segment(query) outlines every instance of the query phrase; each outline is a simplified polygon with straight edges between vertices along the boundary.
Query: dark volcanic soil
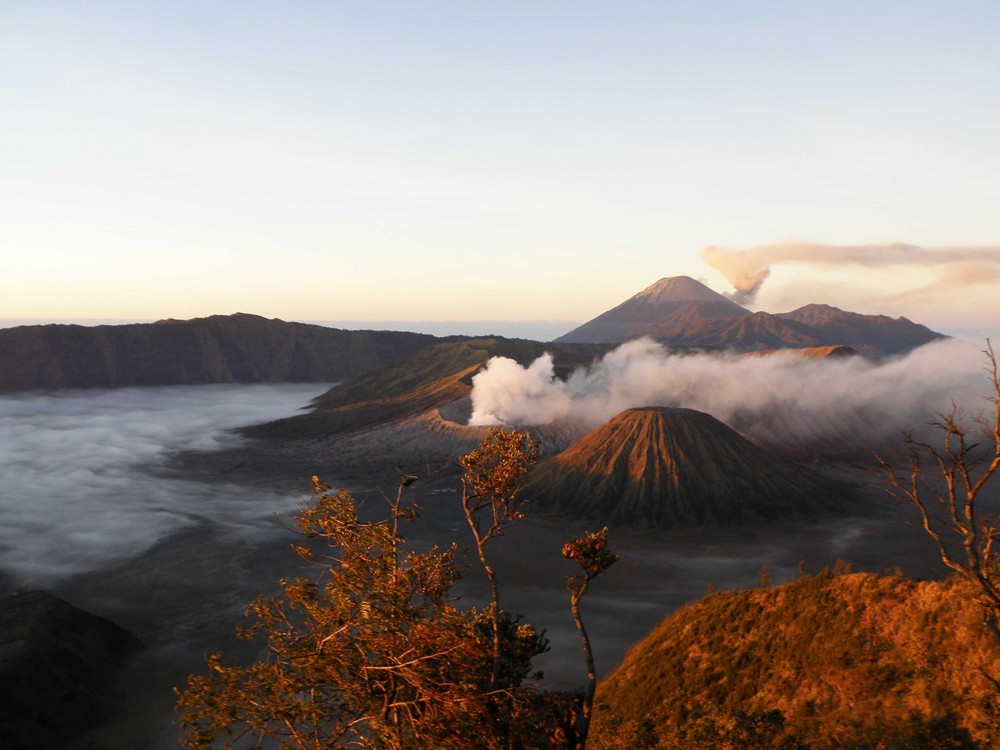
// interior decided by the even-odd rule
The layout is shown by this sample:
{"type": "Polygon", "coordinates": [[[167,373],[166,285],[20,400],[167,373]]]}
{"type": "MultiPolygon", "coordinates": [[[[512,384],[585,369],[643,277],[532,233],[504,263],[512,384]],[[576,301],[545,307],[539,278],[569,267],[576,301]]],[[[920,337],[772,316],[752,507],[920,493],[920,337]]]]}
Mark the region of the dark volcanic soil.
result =
{"type": "MultiPolygon", "coordinates": [[[[261,593],[274,592],[278,578],[294,576],[302,564],[288,548],[295,536],[277,522],[253,542],[234,542],[208,526],[170,538],[148,553],[117,568],[76,578],[54,592],[83,608],[116,621],[140,637],[148,647],[122,674],[116,718],[71,746],[72,750],[177,748],[178,729],[172,725],[173,687],[182,684],[188,674],[202,670],[204,651],[221,650],[232,658],[253,656],[254,648],[232,637],[246,604],[261,593]]],[[[800,566],[813,573],[842,559],[860,569],[878,571],[897,565],[912,577],[939,577],[943,572],[921,531],[904,523],[905,512],[864,477],[857,501],[871,510],[855,517],[809,522],[776,522],[720,530],[702,529],[676,531],[612,528],[608,539],[623,559],[592,584],[582,609],[593,640],[599,672],[605,675],[665,614],[713,589],[757,586],[762,564],[770,565],[775,584],[796,576],[800,566]]],[[[569,614],[565,580],[575,567],[560,557],[561,544],[594,524],[551,516],[528,516],[491,547],[501,581],[502,605],[548,633],[553,648],[536,663],[545,673],[545,685],[560,688],[581,686],[584,675],[579,639],[569,614]]],[[[318,473],[332,484],[340,483],[365,502],[366,513],[383,513],[382,491],[394,492],[396,475],[389,457],[370,463],[367,477],[361,456],[390,435],[376,431],[344,442],[250,446],[218,454],[182,457],[173,469],[192,478],[288,486],[291,478],[318,473]]],[[[457,476],[451,468],[417,482],[407,497],[423,506],[422,516],[406,533],[414,545],[470,540],[459,506],[457,476]]],[[[483,605],[487,588],[470,552],[468,573],[458,589],[464,603],[483,605]]],[[[475,435],[443,433],[439,453],[459,454],[475,435]]],[[[424,466],[440,466],[442,455],[426,456],[424,466]]],[[[411,460],[420,452],[419,441],[409,441],[411,460]]],[[[406,469],[421,472],[420,461],[406,460],[406,469]]]]}

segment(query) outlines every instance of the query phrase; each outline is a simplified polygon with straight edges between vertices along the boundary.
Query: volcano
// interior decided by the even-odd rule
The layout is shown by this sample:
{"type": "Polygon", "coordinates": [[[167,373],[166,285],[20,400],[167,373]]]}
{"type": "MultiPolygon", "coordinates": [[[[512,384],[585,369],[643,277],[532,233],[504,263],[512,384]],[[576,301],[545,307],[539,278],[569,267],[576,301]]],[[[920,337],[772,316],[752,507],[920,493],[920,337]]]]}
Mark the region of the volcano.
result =
{"type": "Polygon", "coordinates": [[[737,318],[750,315],[749,311],[701,283],[687,276],[663,278],[614,308],[554,340],[561,343],[620,343],[645,335],[656,337],[663,331],[681,329],[709,320],[737,318]]]}
{"type": "Polygon", "coordinates": [[[787,349],[847,346],[867,355],[878,356],[900,354],[944,336],[908,319],[848,312],[828,305],[812,304],[787,313],[752,312],[690,277],[665,277],[622,303],[555,340],[561,343],[619,343],[647,336],[671,347],[724,349],[745,353],[765,349],[787,349]]]}
{"type": "Polygon", "coordinates": [[[624,411],[559,454],[537,466],[527,477],[523,492],[540,510],[612,523],[625,523],[664,528],[710,525],[737,525],[760,519],[775,519],[792,514],[812,516],[838,509],[844,490],[811,471],[766,453],[711,415],[687,408],[643,407],[624,411]]]}

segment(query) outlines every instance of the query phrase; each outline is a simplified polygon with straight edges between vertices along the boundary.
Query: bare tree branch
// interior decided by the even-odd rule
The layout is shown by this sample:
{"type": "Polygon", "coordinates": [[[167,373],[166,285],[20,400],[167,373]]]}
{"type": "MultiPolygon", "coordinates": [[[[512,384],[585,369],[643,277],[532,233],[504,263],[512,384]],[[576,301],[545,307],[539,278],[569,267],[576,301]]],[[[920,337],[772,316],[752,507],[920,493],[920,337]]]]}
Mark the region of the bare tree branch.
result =
{"type": "Polygon", "coordinates": [[[939,449],[908,434],[904,436],[908,477],[901,476],[892,463],[882,457],[878,459],[887,480],[889,493],[909,503],[918,511],[924,530],[936,545],[940,559],[950,569],[975,586],[989,632],[1000,642],[1000,568],[993,554],[995,544],[1000,536],[1000,519],[982,515],[979,504],[985,489],[1000,468],[1000,371],[991,342],[987,339],[985,351],[990,392],[986,398],[992,404],[991,419],[979,418],[972,420],[979,430],[966,427],[957,405],[953,403],[949,414],[941,414],[930,424],[941,432],[942,445],[939,449]],[[978,443],[973,436],[984,438],[978,443]]]}

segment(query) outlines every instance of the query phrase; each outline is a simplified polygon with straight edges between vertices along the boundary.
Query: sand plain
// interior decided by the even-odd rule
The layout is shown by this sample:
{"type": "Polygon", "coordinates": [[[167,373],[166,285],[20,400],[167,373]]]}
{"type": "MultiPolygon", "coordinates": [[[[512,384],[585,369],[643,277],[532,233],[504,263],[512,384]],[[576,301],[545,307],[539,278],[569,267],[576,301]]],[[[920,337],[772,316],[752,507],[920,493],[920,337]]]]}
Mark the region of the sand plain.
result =
{"type": "MultiPolygon", "coordinates": [[[[232,659],[254,658],[257,649],[234,638],[233,627],[242,623],[245,605],[259,594],[276,592],[278,579],[302,572],[302,564],[288,548],[297,538],[276,518],[253,538],[234,539],[208,524],[173,535],[136,559],[61,583],[54,592],[81,607],[114,620],[139,636],[148,647],[122,673],[113,719],[69,745],[70,750],[164,750],[177,747],[178,729],[173,724],[173,688],[203,668],[203,653],[219,649],[232,659]]],[[[886,496],[872,467],[839,465],[825,468],[854,487],[851,513],[807,522],[789,520],[718,529],[654,530],[613,526],[608,540],[623,559],[593,583],[582,609],[592,637],[599,673],[606,674],[662,617],[711,590],[758,586],[761,567],[767,563],[776,583],[844,561],[859,570],[880,571],[897,567],[913,578],[937,578],[945,574],[923,532],[910,524],[910,510],[886,496]]],[[[422,507],[421,516],[405,533],[411,543],[419,547],[452,542],[471,544],[458,501],[459,482],[454,458],[477,444],[485,428],[466,428],[436,413],[331,439],[269,443],[253,441],[212,453],[182,453],[150,471],[198,482],[223,482],[248,488],[306,486],[302,478],[316,474],[351,491],[371,517],[385,512],[384,494],[395,494],[398,466],[422,477],[405,496],[422,507]]],[[[552,649],[535,663],[546,674],[541,686],[562,689],[582,685],[584,674],[579,639],[570,617],[564,580],[575,568],[559,556],[562,543],[597,525],[591,520],[530,513],[490,547],[501,582],[502,605],[547,633],[552,649]]],[[[487,586],[471,551],[466,572],[456,591],[462,604],[483,605],[487,586]]],[[[567,430],[554,429],[542,438],[550,451],[573,439],[567,430]]]]}

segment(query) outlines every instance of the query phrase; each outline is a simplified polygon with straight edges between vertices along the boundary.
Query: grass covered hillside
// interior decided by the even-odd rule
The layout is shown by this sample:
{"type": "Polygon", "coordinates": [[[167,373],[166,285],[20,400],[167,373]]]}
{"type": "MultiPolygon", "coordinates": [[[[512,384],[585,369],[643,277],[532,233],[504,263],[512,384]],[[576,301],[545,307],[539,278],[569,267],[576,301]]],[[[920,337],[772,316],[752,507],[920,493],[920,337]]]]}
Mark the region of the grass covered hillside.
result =
{"type": "Polygon", "coordinates": [[[961,582],[923,582],[871,574],[834,575],[826,572],[776,587],[713,594],[672,614],[631,650],[624,661],[598,688],[591,746],[595,749],[628,748],[983,748],[1000,746],[1000,648],[984,628],[981,614],[961,582]]]}

